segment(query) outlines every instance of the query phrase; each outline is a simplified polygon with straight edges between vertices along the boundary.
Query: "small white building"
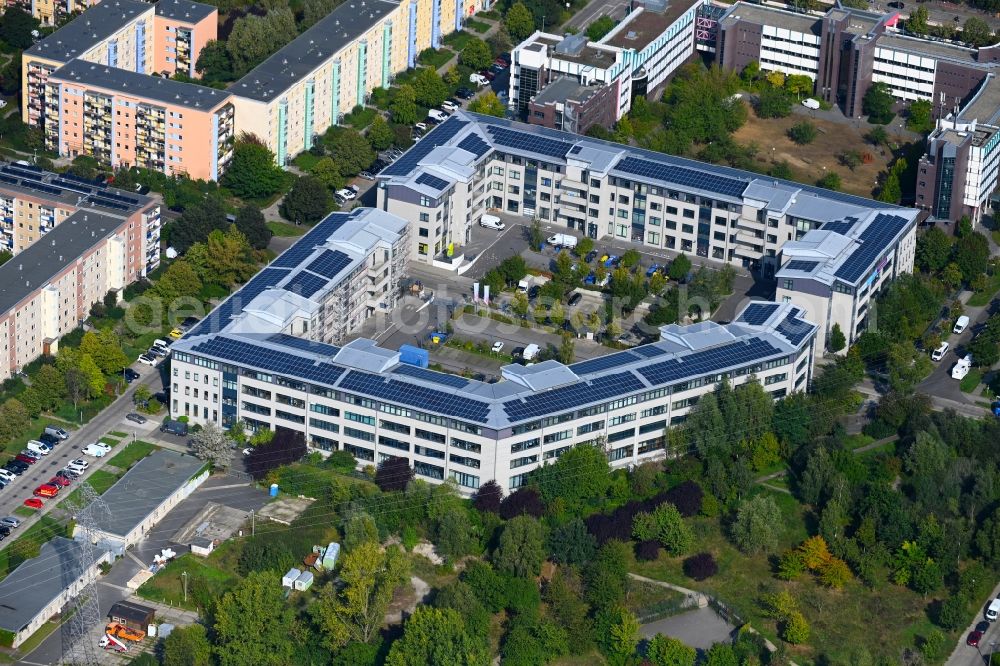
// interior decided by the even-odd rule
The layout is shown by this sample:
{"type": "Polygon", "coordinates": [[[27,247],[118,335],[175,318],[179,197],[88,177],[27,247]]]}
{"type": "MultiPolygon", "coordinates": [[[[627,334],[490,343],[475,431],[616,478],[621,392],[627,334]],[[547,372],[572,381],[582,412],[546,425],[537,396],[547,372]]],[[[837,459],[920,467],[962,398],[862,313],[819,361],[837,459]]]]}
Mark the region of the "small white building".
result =
{"type": "Polygon", "coordinates": [[[282,578],[281,582],[282,586],[290,589],[294,587],[296,581],[302,573],[298,568],[291,568],[282,578]]]}

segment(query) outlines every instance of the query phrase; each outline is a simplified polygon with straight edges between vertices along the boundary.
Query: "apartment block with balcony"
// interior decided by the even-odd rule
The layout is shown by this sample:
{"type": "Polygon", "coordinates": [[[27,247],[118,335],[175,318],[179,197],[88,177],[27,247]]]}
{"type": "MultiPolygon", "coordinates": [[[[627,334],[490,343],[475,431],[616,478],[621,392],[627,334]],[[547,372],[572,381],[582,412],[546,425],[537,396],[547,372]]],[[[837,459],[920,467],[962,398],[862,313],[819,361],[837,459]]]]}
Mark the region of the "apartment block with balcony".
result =
{"type": "Polygon", "coordinates": [[[46,146],[64,156],[89,155],[110,166],[126,165],[154,169],[170,175],[185,174],[192,178],[217,180],[224,171],[232,155],[233,127],[232,95],[225,91],[158,77],[153,77],[81,61],[72,61],[49,76],[49,96],[58,106],[58,111],[46,117],[46,146]]]}
{"type": "Polygon", "coordinates": [[[24,51],[22,58],[22,119],[31,126],[43,127],[45,116],[52,111],[45,100],[48,76],[57,69],[74,59],[147,74],[152,72],[155,5],[135,0],[112,0],[91,6],[79,16],[24,51]]]}
{"type": "Polygon", "coordinates": [[[217,39],[218,21],[218,9],[210,5],[184,0],[161,0],[156,3],[154,43],[155,47],[153,71],[169,77],[179,72],[193,78],[201,77],[195,68],[200,52],[209,41],[217,39]]]}
{"type": "Polygon", "coordinates": [[[67,16],[75,12],[81,12],[96,4],[99,0],[6,0],[6,2],[0,2],[0,7],[19,7],[39,20],[42,26],[52,26],[58,24],[67,16]]]}

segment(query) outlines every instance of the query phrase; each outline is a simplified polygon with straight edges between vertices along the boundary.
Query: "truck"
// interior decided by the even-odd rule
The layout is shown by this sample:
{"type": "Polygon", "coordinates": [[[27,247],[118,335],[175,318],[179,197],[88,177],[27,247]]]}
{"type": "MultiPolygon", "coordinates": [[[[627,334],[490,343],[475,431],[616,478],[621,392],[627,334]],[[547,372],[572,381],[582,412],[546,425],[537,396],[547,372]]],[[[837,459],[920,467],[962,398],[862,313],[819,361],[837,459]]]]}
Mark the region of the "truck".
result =
{"type": "Polygon", "coordinates": [[[972,355],[966,355],[965,357],[959,360],[953,368],[951,373],[952,379],[961,380],[968,374],[971,369],[972,361],[972,355]]]}
{"type": "Polygon", "coordinates": [[[559,233],[551,236],[546,241],[548,244],[558,248],[572,249],[576,247],[578,240],[575,236],[559,233]]]}

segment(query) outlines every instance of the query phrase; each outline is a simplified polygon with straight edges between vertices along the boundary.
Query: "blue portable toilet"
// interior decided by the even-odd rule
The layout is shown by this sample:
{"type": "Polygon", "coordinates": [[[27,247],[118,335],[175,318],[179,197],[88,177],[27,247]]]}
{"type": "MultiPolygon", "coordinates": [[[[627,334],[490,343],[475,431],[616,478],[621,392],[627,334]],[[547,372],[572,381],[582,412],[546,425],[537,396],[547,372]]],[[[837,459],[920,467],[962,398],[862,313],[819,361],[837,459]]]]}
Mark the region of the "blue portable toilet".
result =
{"type": "Polygon", "coordinates": [[[269,494],[271,498],[277,497],[279,492],[279,488],[278,484],[274,483],[275,484],[271,484],[269,494]]]}

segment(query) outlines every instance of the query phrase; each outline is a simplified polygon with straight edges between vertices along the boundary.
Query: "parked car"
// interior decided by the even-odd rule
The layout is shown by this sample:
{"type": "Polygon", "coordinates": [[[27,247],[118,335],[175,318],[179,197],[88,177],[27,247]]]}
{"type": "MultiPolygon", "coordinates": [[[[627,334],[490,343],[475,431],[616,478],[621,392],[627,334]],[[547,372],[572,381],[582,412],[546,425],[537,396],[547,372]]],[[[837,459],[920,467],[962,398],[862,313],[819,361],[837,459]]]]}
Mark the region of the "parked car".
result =
{"type": "Polygon", "coordinates": [[[173,420],[166,420],[161,426],[159,431],[179,436],[186,436],[188,431],[187,423],[173,420]]]}
{"type": "Polygon", "coordinates": [[[4,468],[0,468],[0,479],[8,483],[12,481],[16,478],[16,474],[4,468]]]}
{"type": "Polygon", "coordinates": [[[0,541],[10,536],[11,532],[12,531],[10,527],[0,525],[0,541]]]}
{"type": "Polygon", "coordinates": [[[64,429],[54,425],[50,424],[45,427],[44,433],[54,436],[61,440],[65,440],[69,438],[69,433],[64,429]]]}
{"type": "Polygon", "coordinates": [[[28,465],[34,465],[37,461],[37,459],[22,453],[16,456],[15,460],[19,461],[28,465]]]}
{"type": "Polygon", "coordinates": [[[168,333],[169,337],[175,340],[180,339],[184,335],[183,331],[178,328],[174,328],[168,333]]]}
{"type": "Polygon", "coordinates": [[[646,277],[651,278],[656,272],[660,270],[660,264],[654,263],[646,270],[646,277]]]}
{"type": "Polygon", "coordinates": [[[40,509],[42,508],[44,504],[42,500],[36,497],[32,497],[24,500],[23,504],[29,508],[40,509]]]}
{"type": "Polygon", "coordinates": [[[574,292],[568,299],[568,306],[574,306],[578,304],[582,298],[582,296],[579,292],[574,292]]]}
{"type": "Polygon", "coordinates": [[[20,476],[28,469],[29,465],[20,461],[14,459],[9,461],[4,465],[4,469],[8,470],[16,476],[20,476]]]}
{"type": "Polygon", "coordinates": [[[475,96],[475,92],[465,87],[461,87],[456,90],[456,96],[464,100],[471,100],[475,96]]]}
{"type": "Polygon", "coordinates": [[[104,457],[107,453],[111,451],[111,447],[101,443],[97,442],[88,445],[82,449],[83,454],[99,458],[104,457]]]}
{"type": "MultiPolygon", "coordinates": [[[[181,322],[180,326],[184,331],[200,322],[200,318],[194,316],[188,316],[181,322]]],[[[168,340],[167,344],[170,344],[168,340]]]]}
{"type": "Polygon", "coordinates": [[[540,292],[541,287],[538,284],[530,286],[527,292],[527,296],[529,300],[533,300],[537,298],[540,292]]]}
{"type": "Polygon", "coordinates": [[[497,75],[503,72],[505,68],[495,63],[488,68],[489,72],[495,75],[497,75]]]}
{"type": "Polygon", "coordinates": [[[242,455],[244,456],[248,456],[252,454],[255,449],[254,447],[247,447],[242,450],[242,455]]]}
{"type": "Polygon", "coordinates": [[[56,476],[66,478],[70,480],[70,481],[75,480],[80,477],[80,473],[72,470],[67,469],[63,469],[56,472],[56,476]]]}
{"type": "Polygon", "coordinates": [[[491,348],[493,353],[500,353],[504,349],[505,343],[502,341],[495,341],[491,348]]]}
{"type": "Polygon", "coordinates": [[[445,121],[449,117],[445,113],[437,109],[428,109],[428,118],[436,121],[440,123],[445,121]]]}
{"type": "Polygon", "coordinates": [[[155,367],[157,361],[156,357],[148,354],[143,354],[138,357],[139,362],[152,367],[155,367]]]}
{"type": "Polygon", "coordinates": [[[583,260],[587,263],[591,263],[597,255],[597,251],[593,250],[592,250],[586,254],[583,260]]]}
{"type": "Polygon", "coordinates": [[[60,486],[49,484],[42,484],[33,491],[33,494],[37,497],[51,498],[57,496],[60,490],[60,486]]]}
{"type": "Polygon", "coordinates": [[[78,474],[83,472],[89,467],[89,463],[83,459],[76,459],[67,464],[66,469],[73,471],[80,470],[78,474]]]}
{"type": "Polygon", "coordinates": [[[506,69],[511,64],[507,60],[502,57],[498,57],[494,60],[494,64],[498,67],[502,69],[506,69]]]}
{"type": "Polygon", "coordinates": [[[35,440],[30,440],[26,445],[26,449],[44,456],[51,454],[52,447],[42,442],[35,440]]]}
{"type": "Polygon", "coordinates": [[[494,72],[489,69],[484,69],[479,72],[480,76],[490,82],[494,80],[496,76],[494,72]]]}
{"type": "Polygon", "coordinates": [[[941,345],[932,352],[931,357],[932,361],[941,361],[950,348],[950,344],[945,340],[941,345]]]}
{"type": "Polygon", "coordinates": [[[164,351],[160,348],[154,346],[149,348],[145,354],[145,355],[150,356],[156,358],[164,358],[166,355],[164,351]]]}
{"type": "Polygon", "coordinates": [[[126,414],[126,420],[139,424],[144,424],[147,422],[147,418],[137,413],[133,413],[126,414]]]}
{"type": "Polygon", "coordinates": [[[489,79],[485,76],[480,73],[471,73],[469,79],[470,83],[474,84],[479,87],[485,86],[489,84],[489,79]]]}
{"type": "Polygon", "coordinates": [[[367,180],[374,180],[374,176],[368,171],[363,171],[358,174],[361,178],[363,178],[367,180]]]}
{"type": "Polygon", "coordinates": [[[454,101],[450,100],[446,100],[439,106],[445,111],[449,113],[454,113],[459,108],[459,104],[454,101]]]}
{"type": "Polygon", "coordinates": [[[66,487],[71,484],[71,480],[64,476],[57,475],[51,478],[48,483],[54,485],[61,487],[66,487]]]}
{"type": "Polygon", "coordinates": [[[966,645],[974,647],[978,647],[983,636],[983,632],[975,630],[970,632],[967,638],[966,645]]]}
{"type": "Polygon", "coordinates": [[[16,528],[20,526],[21,522],[19,518],[12,516],[8,516],[6,517],[0,518],[0,524],[9,528],[16,528]]]}
{"type": "Polygon", "coordinates": [[[336,195],[346,200],[352,200],[356,198],[355,192],[346,188],[344,188],[336,191],[336,195]]]}

